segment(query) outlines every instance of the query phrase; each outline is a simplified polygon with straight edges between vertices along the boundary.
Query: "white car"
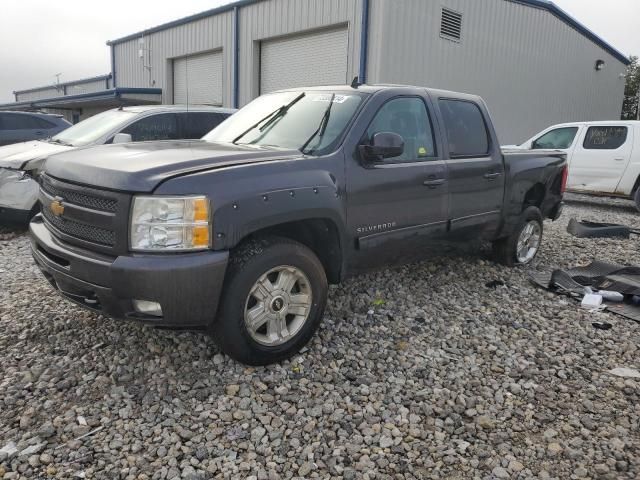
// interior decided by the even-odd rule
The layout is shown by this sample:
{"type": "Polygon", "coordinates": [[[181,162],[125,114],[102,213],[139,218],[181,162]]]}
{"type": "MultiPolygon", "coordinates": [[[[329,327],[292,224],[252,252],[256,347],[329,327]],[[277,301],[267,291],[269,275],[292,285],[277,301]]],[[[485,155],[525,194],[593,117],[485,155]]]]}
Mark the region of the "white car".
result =
{"type": "Polygon", "coordinates": [[[46,159],[52,155],[74,149],[112,143],[121,143],[135,141],[191,139],[199,139],[235,112],[233,109],[203,106],[154,105],[147,106],[123,107],[106,111],[91,117],[63,131],[49,139],[19,143],[0,147],[0,223],[25,223],[38,211],[38,185],[33,177],[40,171],[46,159]]]}
{"type": "Polygon", "coordinates": [[[561,124],[549,127],[515,148],[540,149],[556,149],[566,152],[569,168],[567,189],[574,192],[622,196],[634,199],[637,207],[640,211],[640,121],[603,121],[599,122],[581,122],[561,124]]]}

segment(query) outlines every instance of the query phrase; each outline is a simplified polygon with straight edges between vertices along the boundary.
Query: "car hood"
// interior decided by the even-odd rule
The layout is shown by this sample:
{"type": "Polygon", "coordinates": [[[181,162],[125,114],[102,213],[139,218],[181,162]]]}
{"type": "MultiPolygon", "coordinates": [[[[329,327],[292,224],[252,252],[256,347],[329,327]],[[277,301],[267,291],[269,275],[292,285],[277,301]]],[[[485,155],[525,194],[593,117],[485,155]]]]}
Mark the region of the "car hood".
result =
{"type": "Polygon", "coordinates": [[[160,183],[166,179],[194,172],[223,167],[250,163],[297,158],[302,154],[297,150],[289,150],[246,145],[236,145],[228,143],[214,143],[201,140],[160,141],[107,145],[73,151],[50,158],[46,165],[46,173],[61,180],[114,190],[130,192],[150,192],[160,183]]]}
{"type": "Polygon", "coordinates": [[[74,147],[42,141],[29,141],[0,147],[0,167],[4,168],[19,169],[31,169],[35,166],[33,162],[41,163],[51,155],[67,151],[73,150],[74,147]]]}

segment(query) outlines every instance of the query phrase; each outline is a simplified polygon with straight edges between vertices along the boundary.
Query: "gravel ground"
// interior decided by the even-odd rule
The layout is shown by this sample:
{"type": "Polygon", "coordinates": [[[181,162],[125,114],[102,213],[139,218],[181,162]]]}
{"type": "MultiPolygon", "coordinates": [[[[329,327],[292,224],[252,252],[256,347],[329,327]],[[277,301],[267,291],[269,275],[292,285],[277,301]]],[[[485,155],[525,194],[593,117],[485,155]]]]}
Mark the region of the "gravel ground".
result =
{"type": "MultiPolygon", "coordinates": [[[[607,371],[617,367],[639,368],[640,324],[605,313],[593,314],[579,310],[578,304],[529,285],[525,270],[494,266],[481,251],[473,256],[449,258],[382,271],[333,287],[323,325],[309,347],[293,361],[264,368],[245,368],[220,354],[211,340],[199,334],[158,331],[133,323],[115,321],[82,310],[55,296],[31,262],[27,235],[4,229],[0,235],[0,478],[200,479],[209,478],[353,478],[387,479],[440,478],[559,478],[640,478],[640,379],[615,377],[607,371]],[[591,327],[595,317],[610,322],[614,328],[605,332],[591,327]],[[491,280],[503,280],[506,286],[486,287],[491,280]]],[[[587,263],[593,258],[640,265],[638,241],[575,239],[564,232],[570,216],[640,226],[640,218],[630,202],[571,195],[562,220],[546,225],[544,247],[532,268],[542,270],[587,263]]]]}

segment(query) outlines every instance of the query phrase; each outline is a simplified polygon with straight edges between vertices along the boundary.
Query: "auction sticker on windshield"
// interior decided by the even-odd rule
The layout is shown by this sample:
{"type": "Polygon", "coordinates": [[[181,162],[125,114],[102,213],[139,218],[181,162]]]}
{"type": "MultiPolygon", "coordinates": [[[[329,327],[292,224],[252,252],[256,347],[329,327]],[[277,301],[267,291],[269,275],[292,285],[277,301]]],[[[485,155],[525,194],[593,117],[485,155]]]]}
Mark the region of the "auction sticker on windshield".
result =
{"type": "MultiPolygon", "coordinates": [[[[320,95],[314,95],[311,99],[312,101],[317,102],[329,102],[331,99],[332,95],[330,94],[322,94],[320,95]]],[[[335,95],[333,102],[334,103],[342,104],[343,103],[351,97],[350,95],[335,95]]]]}

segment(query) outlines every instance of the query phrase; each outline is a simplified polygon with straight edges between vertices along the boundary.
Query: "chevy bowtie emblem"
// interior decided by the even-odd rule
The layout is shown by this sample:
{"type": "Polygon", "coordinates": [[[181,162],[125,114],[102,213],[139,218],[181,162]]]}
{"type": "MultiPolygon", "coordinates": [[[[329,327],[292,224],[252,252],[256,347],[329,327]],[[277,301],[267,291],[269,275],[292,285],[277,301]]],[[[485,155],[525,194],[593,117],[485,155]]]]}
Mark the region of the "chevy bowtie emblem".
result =
{"type": "Polygon", "coordinates": [[[64,212],[65,208],[61,200],[63,199],[56,198],[50,203],[49,207],[54,216],[58,217],[61,216],[64,212]]]}

